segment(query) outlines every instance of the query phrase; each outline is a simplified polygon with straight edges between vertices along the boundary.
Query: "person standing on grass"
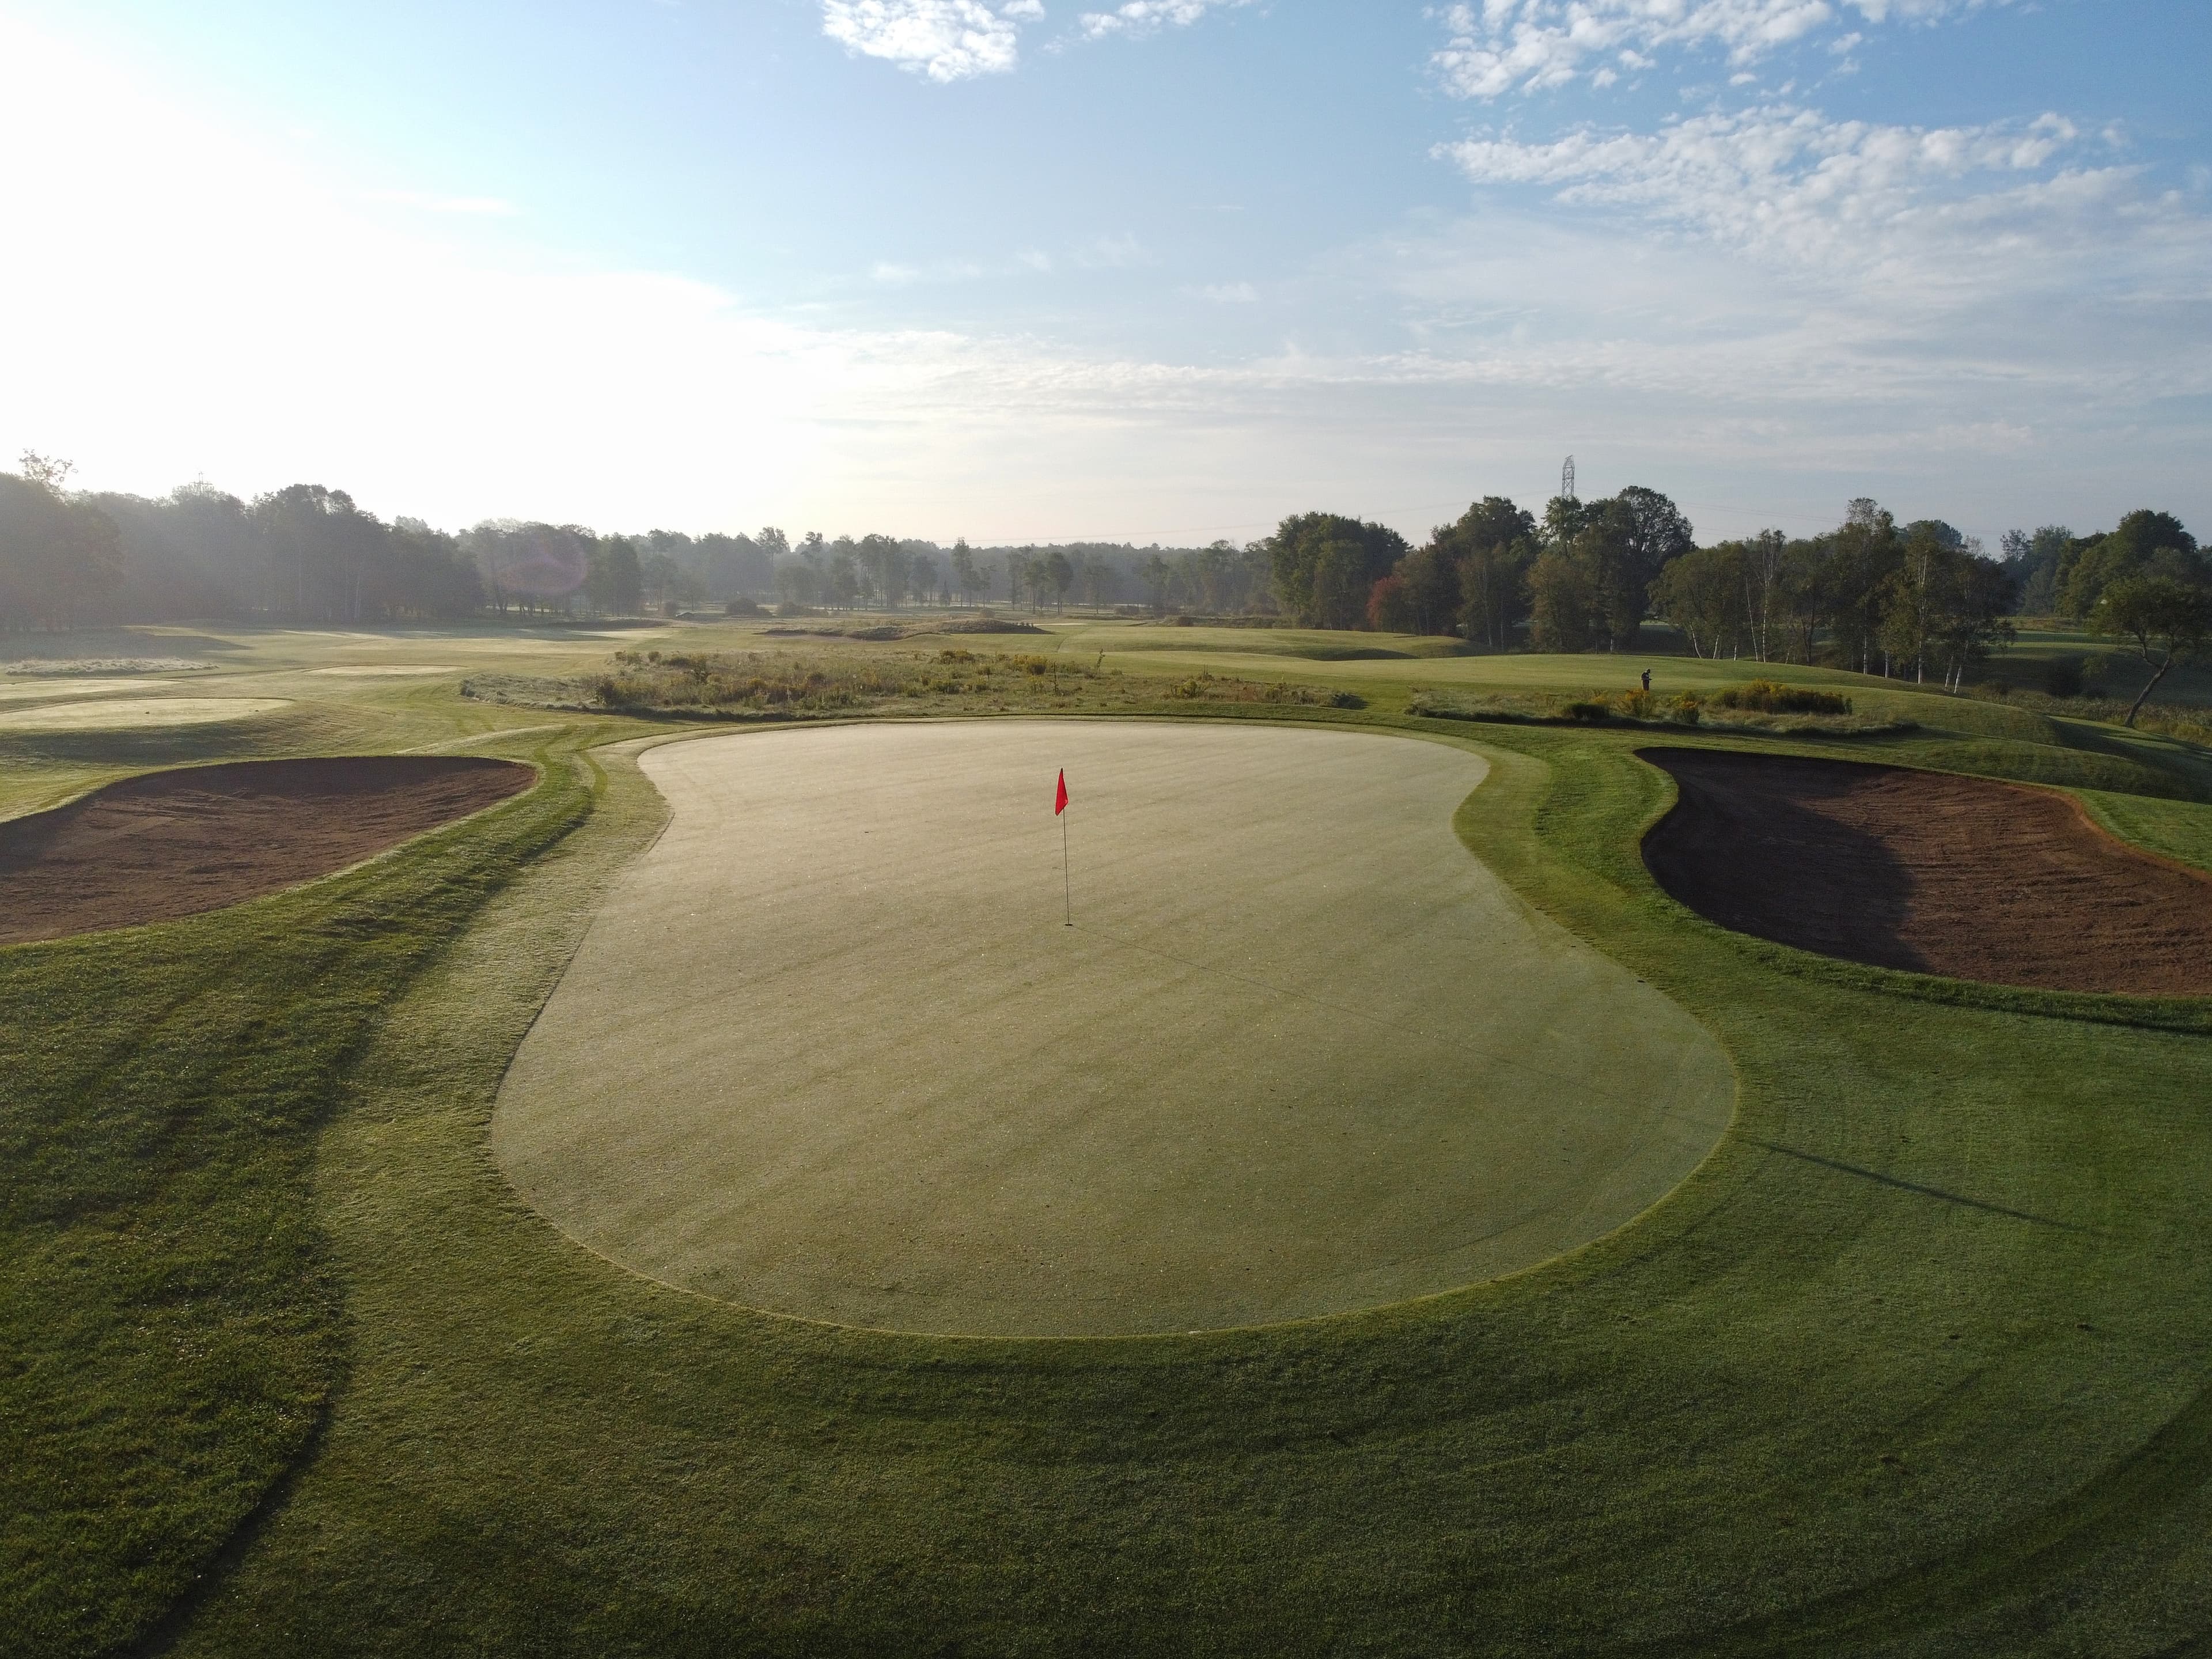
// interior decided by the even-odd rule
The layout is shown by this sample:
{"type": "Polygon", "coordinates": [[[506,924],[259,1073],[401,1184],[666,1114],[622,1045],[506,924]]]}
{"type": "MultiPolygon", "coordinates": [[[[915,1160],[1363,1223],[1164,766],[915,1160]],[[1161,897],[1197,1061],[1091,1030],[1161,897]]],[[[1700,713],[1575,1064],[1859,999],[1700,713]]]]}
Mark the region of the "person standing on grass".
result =
{"type": "Polygon", "coordinates": [[[1651,672],[1648,668],[1642,672],[1642,689],[1648,694],[1650,689],[1651,680],[1651,672]]]}

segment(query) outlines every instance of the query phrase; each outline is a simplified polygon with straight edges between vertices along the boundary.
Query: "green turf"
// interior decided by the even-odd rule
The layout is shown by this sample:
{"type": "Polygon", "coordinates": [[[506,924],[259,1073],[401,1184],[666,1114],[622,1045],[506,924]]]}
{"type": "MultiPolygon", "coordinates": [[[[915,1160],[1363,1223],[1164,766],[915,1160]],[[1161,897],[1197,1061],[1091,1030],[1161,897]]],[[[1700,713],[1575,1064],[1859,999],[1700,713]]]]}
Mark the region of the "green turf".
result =
{"type": "MultiPolygon", "coordinates": [[[[1965,994],[1724,935],[1656,892],[1634,849],[1670,786],[1626,751],[1651,735],[1494,728],[1437,733],[1480,744],[1496,770],[1462,811],[1462,833],[1526,899],[1708,1022],[1742,1080],[1737,1130],[1699,1174],[1634,1228],[1512,1280],[1376,1312],[1264,1332],[1097,1345],[865,1337],[750,1315],[659,1288],[575,1249],[512,1195],[486,1150],[497,1080],[605,884],[659,827],[659,803],[615,763],[602,807],[437,952],[553,800],[536,794],[362,872],[219,918],[0,955],[0,1034],[53,1073],[4,1097],[9,1225],[49,1230],[9,1249],[3,1382],[9,1531],[0,1625],[34,1653],[124,1647],[195,1570],[208,1575],[159,1632],[174,1652],[235,1653],[2179,1653],[2212,1625],[2211,1127],[2203,1105],[2209,1041],[2118,1000],[1965,994]],[[453,898],[394,908],[388,881],[435,884],[454,859],[453,898]],[[375,926],[337,928],[349,892],[375,926]]],[[[331,729],[389,732],[398,747],[466,740],[449,686],[331,692],[331,729]]],[[[2126,789],[2089,799],[2112,827],[2202,864],[2212,836],[2195,804],[2126,789]]],[[[38,753],[8,775],[40,790],[107,760],[38,753]]],[[[1583,660],[1516,671],[1572,682],[1583,660]]]]}
{"type": "MultiPolygon", "coordinates": [[[[2148,677],[2148,669],[2128,654],[2122,641],[2091,633],[2081,623],[2056,619],[2023,620],[2015,643],[1990,661],[1988,678],[2039,690],[2051,664],[2061,659],[2102,659],[2106,665],[2104,678],[2108,696],[2132,697],[2148,677]]],[[[2161,702],[2201,708],[2212,702],[2212,665],[2185,663],[2170,672],[2158,688],[2161,702]]]]}
{"type": "Polygon", "coordinates": [[[1218,724],[974,720],[769,731],[656,748],[644,762],[673,815],[649,855],[629,872],[507,1071],[492,1137],[501,1169],[564,1231],[646,1274],[747,1305],[873,1328],[961,1334],[1114,1335],[1252,1324],[1398,1302],[1543,1261],[1631,1220],[1704,1158],[1729,1121],[1735,1088],[1725,1055],[1676,1006],[1522,904],[1453,839],[1453,814],[1484,773],[1463,747],[1382,734],[1218,724]],[[1063,823],[1050,811],[1056,767],[1075,789],[1063,823]],[[1061,827],[1072,827],[1073,881],[1064,879],[1061,827]]]}
{"type": "Polygon", "coordinates": [[[506,876],[581,818],[589,800],[568,757],[549,746],[536,752],[545,781],[514,804],[304,890],[148,928],[0,951],[0,1075],[9,1079],[0,1138],[0,1325],[10,1333],[3,1366],[9,1408],[0,1418],[0,1597],[13,1630],[40,1652],[107,1651],[169,1605],[314,1435],[343,1370],[342,1290],[329,1276],[322,1227],[302,1200],[316,1129],[380,1010],[506,876]]]}

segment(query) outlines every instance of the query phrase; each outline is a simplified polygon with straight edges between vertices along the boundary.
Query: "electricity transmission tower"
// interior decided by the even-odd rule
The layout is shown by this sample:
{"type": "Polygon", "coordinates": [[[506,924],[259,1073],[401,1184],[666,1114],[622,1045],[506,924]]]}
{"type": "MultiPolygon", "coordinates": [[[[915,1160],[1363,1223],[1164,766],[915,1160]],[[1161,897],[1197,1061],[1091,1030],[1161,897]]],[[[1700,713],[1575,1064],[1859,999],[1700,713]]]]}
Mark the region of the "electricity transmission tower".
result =
{"type": "Polygon", "coordinates": [[[1561,474],[1560,494],[1563,498],[1571,501],[1577,499],[1575,460],[1572,455],[1568,455],[1564,463],[1561,474]]]}

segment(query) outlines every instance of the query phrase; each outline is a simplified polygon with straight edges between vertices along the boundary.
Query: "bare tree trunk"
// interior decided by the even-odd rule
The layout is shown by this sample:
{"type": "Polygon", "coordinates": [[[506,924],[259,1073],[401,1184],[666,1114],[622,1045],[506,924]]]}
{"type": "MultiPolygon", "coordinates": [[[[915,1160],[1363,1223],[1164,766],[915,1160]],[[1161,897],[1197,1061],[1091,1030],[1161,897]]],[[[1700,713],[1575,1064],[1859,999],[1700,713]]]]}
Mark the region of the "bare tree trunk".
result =
{"type": "MultiPolygon", "coordinates": [[[[2172,653],[2169,653],[2164,663],[2154,665],[2151,678],[2132,703],[2124,721],[2124,726],[2133,728],[2140,710],[2152,692],[2172,665],[2174,659],[2172,653]]],[[[2149,659],[2147,655],[2144,659],[2148,665],[2149,659]]]]}

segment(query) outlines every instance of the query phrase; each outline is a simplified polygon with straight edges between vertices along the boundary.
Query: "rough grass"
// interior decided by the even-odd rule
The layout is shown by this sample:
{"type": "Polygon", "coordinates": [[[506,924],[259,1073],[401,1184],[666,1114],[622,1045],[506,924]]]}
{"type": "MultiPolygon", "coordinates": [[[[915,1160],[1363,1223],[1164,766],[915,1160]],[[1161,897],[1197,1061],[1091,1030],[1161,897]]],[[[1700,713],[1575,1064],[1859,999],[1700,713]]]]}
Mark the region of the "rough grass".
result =
{"type": "Polygon", "coordinates": [[[763,629],[763,637],[811,636],[873,641],[897,641],[933,635],[1041,635],[1047,631],[1037,624],[981,614],[945,619],[879,622],[856,621],[844,623],[782,624],[763,629]]]}
{"type": "Polygon", "coordinates": [[[557,679],[478,673],[463,683],[463,695],[480,700],[556,710],[745,720],[848,718],[856,714],[930,714],[1054,711],[1125,712],[1164,703],[1267,703],[1313,707],[1361,707],[1356,694],[1278,680],[1271,684],[1200,672],[1174,684],[1128,676],[1058,653],[945,647],[925,652],[857,650],[835,654],[798,654],[786,650],[671,653],[619,651],[601,673],[557,679]]]}
{"type": "Polygon", "coordinates": [[[1811,687],[1786,685],[1760,678],[1739,685],[1725,686],[1711,695],[1711,702],[1715,708],[1776,714],[1790,714],[1843,716],[1852,713],[1852,703],[1849,696],[1811,687]]]}
{"type": "Polygon", "coordinates": [[[216,663],[184,658],[90,658],[20,659],[0,661],[0,674],[64,678],[193,672],[214,670],[216,663]]]}
{"type": "Polygon", "coordinates": [[[1165,695],[1186,702],[1261,703],[1306,707],[1364,708],[1364,700],[1350,691],[1278,681],[1271,684],[1222,678],[1206,672],[1171,684],[1165,695]]]}
{"type": "Polygon", "coordinates": [[[1653,728],[1699,728],[1717,732],[1790,736],[1818,735],[1857,737],[1892,735],[1917,729],[1913,720],[1852,713],[1850,699],[1816,691],[1762,686],[1755,681],[1753,687],[1729,687],[1707,697],[1687,692],[1667,698],[1638,689],[1591,691],[1580,696],[1530,692],[1473,695],[1418,688],[1406,699],[1406,713],[1419,717],[1520,725],[1631,725],[1653,728]]]}

